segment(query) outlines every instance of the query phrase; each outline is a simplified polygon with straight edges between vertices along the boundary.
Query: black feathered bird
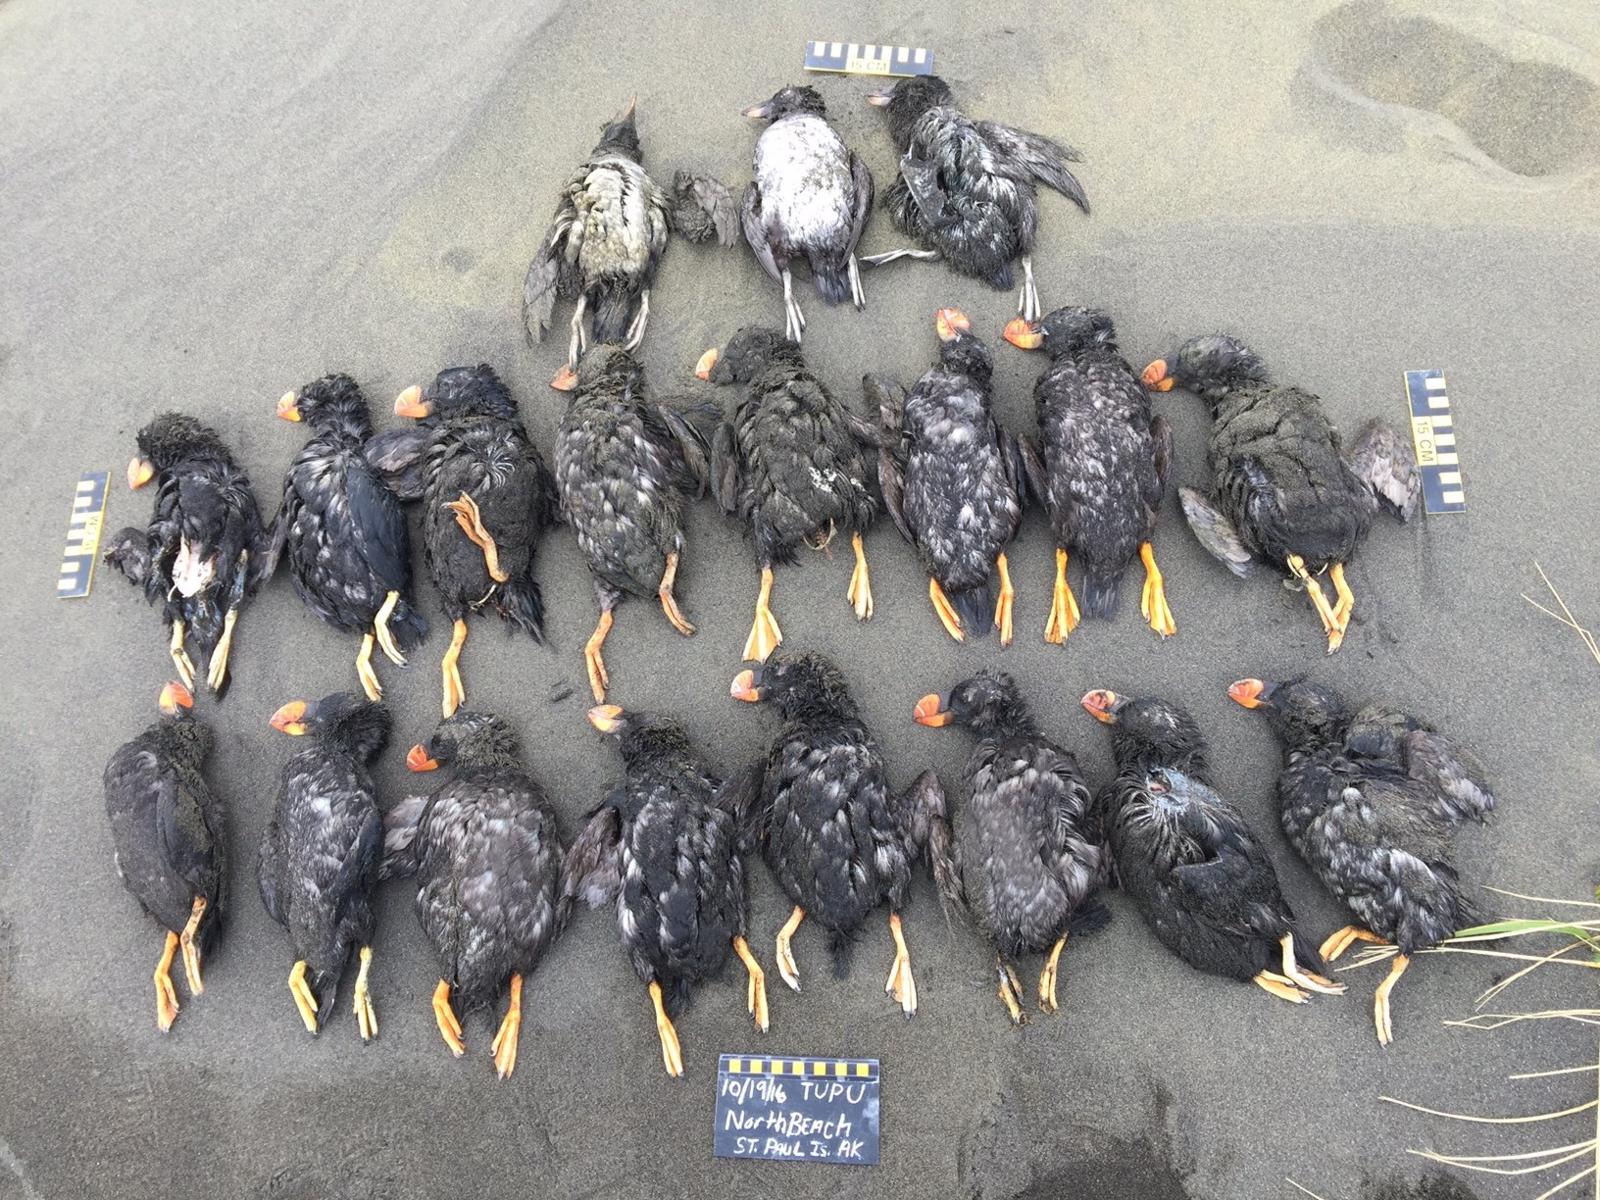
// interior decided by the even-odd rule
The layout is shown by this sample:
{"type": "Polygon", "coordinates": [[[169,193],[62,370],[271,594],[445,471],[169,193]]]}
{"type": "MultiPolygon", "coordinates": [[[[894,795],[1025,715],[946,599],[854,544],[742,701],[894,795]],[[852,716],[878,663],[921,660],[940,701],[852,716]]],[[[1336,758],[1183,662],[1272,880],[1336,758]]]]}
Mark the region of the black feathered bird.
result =
{"type": "Polygon", "coordinates": [[[537,641],[543,640],[544,609],[541,591],[533,573],[536,550],[545,531],[559,522],[559,503],[553,475],[519,419],[516,403],[491,367],[485,364],[442,370],[426,389],[414,385],[401,393],[394,405],[395,414],[416,419],[419,425],[378,435],[367,442],[366,454],[404,500],[423,499],[423,545],[426,564],[452,626],[452,640],[442,662],[443,715],[451,715],[466,698],[457,660],[468,633],[467,614],[489,605],[537,641]]]}
{"type": "Polygon", "coordinates": [[[1303,1004],[1311,993],[1342,994],[1346,988],[1322,976],[1323,961],[1299,931],[1268,853],[1240,811],[1214,790],[1206,741],[1191,715],[1178,705],[1153,697],[1131,699],[1107,690],[1093,690],[1081,698],[1083,708],[1110,728],[1118,776],[1097,793],[1096,808],[1120,887],[1133,899],[1160,942],[1195,968],[1234,979],[1252,981],[1273,996],[1303,1004]]]}
{"type": "Polygon", "coordinates": [[[674,586],[685,542],[682,520],[682,497],[703,495],[709,476],[708,443],[684,411],[648,396],[642,366],[626,349],[603,344],[586,353],[576,373],[564,369],[555,386],[572,394],[557,434],[554,469],[564,517],[574,531],[588,564],[601,610],[597,625],[585,648],[586,667],[594,698],[603,702],[609,679],[601,649],[613,623],[613,610],[625,595],[657,598],[672,627],[687,637],[695,632],[676,601],[674,586]]]}
{"type": "Polygon", "coordinates": [[[561,894],[563,853],[556,816],[543,789],[526,773],[514,730],[503,719],[489,714],[462,710],[441,722],[427,743],[413,746],[407,757],[408,769],[425,772],[447,764],[454,776],[427,796],[396,806],[387,817],[386,847],[392,844],[391,873],[417,876],[416,913],[439,961],[442,973],[431,1002],[439,1032],[456,1057],[465,1053],[460,1018],[491,1005],[509,988],[509,1006],[491,1046],[499,1078],[509,1078],[517,1059],[524,977],[533,971],[570,916],[571,900],[561,894]]]}
{"type": "Polygon", "coordinates": [[[743,382],[747,389],[732,418],[719,426],[712,445],[712,487],[722,511],[738,517],[753,536],[762,576],[754,623],[742,655],[745,660],[763,661],[783,639],[769,605],[775,564],[793,562],[801,545],[825,550],[838,532],[849,531],[856,563],[846,595],[859,621],[871,618],[873,602],[862,534],[876,515],[878,501],[869,482],[868,455],[881,441],[870,423],[836,400],[805,364],[799,348],[768,327],[747,327],[738,331],[723,350],[709,349],[697,362],[696,377],[718,383],[743,382]]]}
{"type": "Polygon", "coordinates": [[[353,693],[335,693],[313,704],[298,700],[285,703],[271,718],[272,727],[292,736],[312,735],[311,743],[283,766],[275,807],[259,848],[257,872],[260,895],[268,915],[287,930],[295,960],[287,984],[306,1029],[314,1035],[332,1012],[340,981],[353,952],[359,963],[352,1004],[363,1041],[377,1035],[377,1020],[368,989],[375,918],[371,902],[383,853],[383,826],[368,765],[387,741],[392,723],[387,707],[353,693]]]}
{"type": "Polygon", "coordinates": [[[870,267],[904,257],[945,260],[959,273],[976,277],[1003,291],[1013,286],[1013,263],[1020,259],[1024,275],[1017,308],[1026,320],[1036,320],[1042,312],[1031,266],[1038,219],[1037,183],[1054,188],[1089,214],[1088,198],[1066,164],[1082,159],[1078,151],[1051,138],[990,121],[972,121],[955,106],[952,90],[941,78],[931,75],[901,79],[889,90],[870,94],[868,102],[886,108],[892,136],[901,155],[898,176],[884,198],[893,224],[924,247],[920,250],[898,250],[862,259],[870,267]]]}
{"type": "Polygon", "coordinates": [[[406,666],[405,653],[425,638],[428,624],[411,600],[410,535],[401,501],[365,456],[364,446],[373,433],[366,398],[351,377],[334,373],[285,394],[276,405],[279,418],[311,425],[312,437],[295,458],[286,475],[282,500],[273,524],[267,560],[273,570],[287,552],[295,590],[310,611],[333,627],[360,632],[363,637],[355,668],[367,697],[380,700],[383,691],[371,663],[375,644],[398,666],[406,666]]]}
{"type": "Polygon", "coordinates": [[[1056,573],[1052,606],[1045,630],[1046,641],[1060,645],[1079,624],[1082,616],[1109,617],[1116,604],[1121,576],[1139,558],[1147,571],[1141,597],[1141,614],[1163,639],[1177,632],[1151,542],[1173,457],[1171,431],[1165,417],[1152,414],[1149,398],[1133,369],[1118,351],[1112,318],[1102,310],[1064,306],[1035,324],[1016,319],[1006,329],[1007,340],[1024,349],[1044,348],[1052,360],[1034,386],[1040,445],[1026,447],[1025,462],[1033,473],[1031,488],[1043,497],[1056,542],[1056,573]],[[1068,583],[1067,566],[1072,555],[1081,563],[1084,600],[1081,608],[1068,583]]]}
{"type": "Polygon", "coordinates": [[[1329,890],[1347,905],[1361,925],[1348,925],[1325,940],[1319,953],[1331,962],[1357,940],[1395,947],[1394,962],[1374,998],[1374,1022],[1381,1045],[1393,1040],[1389,995],[1412,955],[1443,940],[1476,919],[1458,879],[1452,847],[1454,832],[1468,816],[1485,821],[1496,803],[1479,765],[1451,740],[1420,721],[1383,705],[1352,712],[1337,692],[1310,682],[1267,683],[1247,678],[1233,684],[1228,693],[1237,703],[1265,714],[1282,744],[1285,764],[1276,785],[1280,817],[1288,839],[1329,890]]]}
{"type": "Polygon", "coordinates": [[[266,546],[258,507],[247,477],[215,431],[188,415],[171,412],[156,417],[136,435],[140,454],[129,463],[128,482],[134,490],[156,480],[154,511],[147,529],[125,528],[115,536],[104,558],[144,591],[147,600],[160,605],[170,630],[169,654],[186,688],[194,688],[195,666],[185,646],[192,646],[207,665],[207,685],[215,694],[223,691],[236,618],[246,598],[253,594],[267,571],[266,546]]]}
{"type": "Polygon", "coordinates": [[[965,801],[956,816],[954,860],[946,900],[968,911],[997,952],[998,994],[1014,1023],[1023,1024],[1025,990],[1010,961],[1023,954],[1047,953],[1038,988],[1040,1008],[1056,1013],[1058,963],[1070,931],[1087,932],[1103,923],[1107,914],[1097,895],[1108,874],[1108,860],[1091,811],[1091,794],[1073,754],[1043,735],[1010,675],[988,672],[968,678],[946,693],[925,695],[915,706],[914,719],[925,726],[963,725],[980,739],[964,770],[965,801]]]}
{"type": "Polygon", "coordinates": [[[786,984],[799,991],[799,973],[789,942],[807,916],[827,932],[836,974],[845,975],[851,950],[865,920],[882,904],[890,906],[889,927],[897,951],[885,987],[909,1018],[916,1013],[917,991],[901,922],[917,857],[925,852],[940,890],[949,891],[950,838],[941,784],[933,771],[924,771],[902,795],[890,793],[881,749],[864,724],[841,671],[821,654],[782,658],[736,676],[730,691],[736,699],[752,702],[772,700],[785,721],[767,756],[756,813],[766,860],[795,907],[776,940],[776,963],[786,984]]]}
{"type": "Polygon", "coordinates": [[[880,451],[879,472],[886,509],[903,536],[916,548],[929,581],[929,598],[950,637],[962,642],[970,631],[980,637],[992,622],[1003,646],[1011,644],[1013,589],[1006,552],[1021,522],[1026,477],[1018,438],[998,425],[991,408],[992,357],[983,341],[972,334],[969,318],[957,310],[944,307],[936,313],[935,328],[940,342],[939,363],[923,375],[908,395],[897,383],[868,375],[863,382],[868,401],[877,407],[887,436],[880,451]],[[1000,577],[998,598],[991,595],[994,574],[1000,577]]]}
{"type": "Polygon", "coordinates": [[[1326,631],[1329,654],[1340,648],[1356,600],[1345,579],[1345,569],[1380,509],[1406,520],[1415,512],[1420,483],[1411,445],[1380,419],[1373,418],[1347,452],[1317,396],[1297,387],[1271,385],[1264,361],[1240,340],[1223,334],[1190,338],[1169,358],[1152,361],[1141,375],[1145,386],[1162,392],[1176,386],[1195,391],[1210,403],[1213,421],[1209,447],[1211,495],[1181,487],[1180,496],[1188,523],[1203,546],[1235,575],[1247,576],[1262,562],[1306,589],[1326,631]],[[1338,600],[1330,605],[1316,576],[1328,572],[1338,600]]]}
{"type": "Polygon", "coordinates": [[[864,161],[846,145],[827,121],[824,101],[814,88],[790,85],[779,90],[769,101],[746,109],[744,116],[771,122],[756,141],[752,180],[745,193],[740,214],[745,238],[765,272],[783,287],[787,338],[799,344],[806,322],[793,293],[791,265],[802,260],[809,265],[817,291],[830,306],[849,298],[858,310],[865,304],[855,252],[870,213],[874,192],[873,180],[864,161]]]}
{"type": "Polygon", "coordinates": [[[741,776],[725,781],[703,759],[678,723],[602,704],[588,712],[590,724],[616,741],[625,765],[625,782],[609,792],[569,850],[564,871],[563,900],[582,897],[593,907],[614,903],[619,933],[639,979],[648,986],[665,1068],[675,1078],[684,1072],[681,1048],[673,1021],[687,1005],[695,985],[720,976],[732,951],[744,965],[748,974],[747,1007],[761,1033],[768,1030],[769,1017],[764,973],[747,944],[748,905],[744,859],[751,811],[760,783],[741,776]]]}
{"type": "Polygon", "coordinates": [[[163,950],[154,973],[157,1023],[162,1032],[168,1032],[180,1009],[170,970],[180,950],[191,995],[203,992],[202,964],[217,937],[225,909],[229,859],[225,807],[204,778],[204,763],[215,742],[211,727],[189,715],[193,697],[181,683],[167,683],[159,695],[160,720],[140,735],[117,749],[104,771],[105,800],[118,874],[127,890],[166,931],[163,950]]]}
{"type": "Polygon", "coordinates": [[[523,321],[530,341],[540,341],[548,328],[557,298],[576,299],[567,366],[575,368],[580,352],[589,346],[582,319],[592,304],[595,342],[625,343],[631,351],[641,344],[649,317],[651,285],[672,231],[697,243],[714,237],[726,248],[738,239],[738,208],[726,186],[707,175],[678,171],[670,193],[658,186],[644,169],[633,99],[621,114],[603,127],[601,141],[566,183],[552,223],[527,271],[523,293],[523,321]]]}

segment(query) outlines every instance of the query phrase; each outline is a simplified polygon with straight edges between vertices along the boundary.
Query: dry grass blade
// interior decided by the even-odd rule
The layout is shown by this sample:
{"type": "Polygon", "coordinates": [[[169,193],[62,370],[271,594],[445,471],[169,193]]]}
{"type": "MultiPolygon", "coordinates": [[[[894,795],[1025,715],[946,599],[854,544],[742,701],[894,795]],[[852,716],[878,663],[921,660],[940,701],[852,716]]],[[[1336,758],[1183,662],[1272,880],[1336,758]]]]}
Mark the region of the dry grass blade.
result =
{"type": "Polygon", "coordinates": [[[1556,587],[1551,581],[1540,564],[1535,560],[1535,568],[1544,584],[1561,609],[1559,614],[1523,593],[1522,598],[1537,610],[1574,630],[1596,663],[1600,665],[1600,643],[1593,632],[1578,622],[1556,587]]]}
{"type": "Polygon", "coordinates": [[[1310,1197],[1314,1200],[1322,1200],[1324,1199],[1302,1185],[1292,1178],[1286,1177],[1285,1181],[1305,1196],[1310,1197]]]}

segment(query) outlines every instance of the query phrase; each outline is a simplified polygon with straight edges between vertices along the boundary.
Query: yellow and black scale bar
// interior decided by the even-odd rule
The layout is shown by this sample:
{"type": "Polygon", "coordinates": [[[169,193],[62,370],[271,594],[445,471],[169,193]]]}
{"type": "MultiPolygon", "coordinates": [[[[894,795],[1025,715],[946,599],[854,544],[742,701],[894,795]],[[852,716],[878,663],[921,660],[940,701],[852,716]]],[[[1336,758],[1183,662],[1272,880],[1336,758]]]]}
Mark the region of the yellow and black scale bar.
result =
{"type": "Polygon", "coordinates": [[[933,51],[923,48],[822,41],[811,41],[806,44],[804,67],[808,71],[908,77],[931,74],[933,70],[933,51]]]}
{"type": "Polygon", "coordinates": [[[82,598],[89,594],[101,536],[108,491],[109,472],[85,472],[77,482],[70,516],[67,537],[59,574],[57,590],[58,598],[82,598]]]}
{"type": "Polygon", "coordinates": [[[877,1079],[879,1070],[878,1060],[858,1060],[720,1055],[720,1069],[730,1074],[877,1079]]]}
{"type": "Polygon", "coordinates": [[[1450,400],[1444,375],[1439,370],[1407,370],[1405,379],[1415,452],[1421,475],[1424,512],[1429,515],[1464,512],[1466,507],[1462,473],[1450,400]]]}

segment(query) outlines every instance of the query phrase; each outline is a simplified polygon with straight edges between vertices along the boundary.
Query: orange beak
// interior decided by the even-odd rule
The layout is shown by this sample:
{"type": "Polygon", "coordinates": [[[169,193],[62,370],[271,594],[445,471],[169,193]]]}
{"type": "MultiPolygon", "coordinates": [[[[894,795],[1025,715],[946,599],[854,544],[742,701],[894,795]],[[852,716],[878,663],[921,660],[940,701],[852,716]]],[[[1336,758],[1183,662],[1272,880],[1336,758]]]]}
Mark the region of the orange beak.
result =
{"type": "Polygon", "coordinates": [[[604,733],[611,733],[621,724],[620,720],[623,710],[620,706],[607,704],[594,707],[588,711],[587,718],[592,726],[598,731],[604,733]]]}
{"type": "Polygon", "coordinates": [[[1044,335],[1040,327],[1019,317],[1009,321],[1003,332],[1004,339],[1015,347],[1026,350],[1035,350],[1043,345],[1044,335]]]}
{"type": "Polygon", "coordinates": [[[1261,706],[1263,702],[1261,698],[1266,689],[1265,685],[1261,680],[1251,678],[1237,681],[1228,688],[1228,696],[1243,707],[1253,709],[1261,706]]]}
{"type": "Polygon", "coordinates": [[[176,715],[180,708],[186,709],[193,708],[193,696],[184,685],[176,681],[165,684],[161,692],[158,700],[160,711],[169,716],[176,715]]]}
{"type": "Polygon", "coordinates": [[[141,457],[136,457],[130,461],[127,473],[127,480],[131,489],[137,490],[148,484],[155,474],[155,469],[152,463],[141,457]]]}
{"type": "Polygon", "coordinates": [[[1107,724],[1115,724],[1118,719],[1116,711],[1121,699],[1113,691],[1098,689],[1086,693],[1081,700],[1082,707],[1098,720],[1107,724]]]}
{"type": "Polygon", "coordinates": [[[730,694],[733,698],[747,702],[759,702],[764,698],[763,693],[756,681],[755,672],[749,668],[738,673],[733,680],[730,689],[730,694]]]}
{"type": "Polygon", "coordinates": [[[550,385],[553,389],[565,392],[575,390],[579,378],[569,365],[564,365],[551,381],[550,385]]]}
{"type": "Polygon", "coordinates": [[[942,727],[951,721],[952,713],[944,707],[944,698],[937,694],[928,694],[919,699],[914,709],[914,720],[919,724],[931,727],[942,727]]]}
{"type": "Polygon", "coordinates": [[[429,416],[432,411],[432,405],[424,401],[421,386],[413,385],[403,391],[397,398],[394,404],[394,415],[416,419],[420,419],[429,416]]]}
{"type": "Polygon", "coordinates": [[[1168,366],[1165,359],[1157,359],[1149,364],[1141,374],[1141,381],[1146,388],[1157,391],[1163,392],[1171,390],[1174,385],[1174,380],[1168,373],[1168,366]]]}
{"type": "Polygon", "coordinates": [[[414,746],[408,751],[405,762],[408,770],[412,772],[426,772],[438,769],[439,763],[429,755],[423,745],[419,744],[414,746]]]}
{"type": "Polygon", "coordinates": [[[695,369],[695,377],[703,381],[709,381],[711,372],[721,357],[718,349],[713,348],[708,350],[698,359],[695,369]]]}
{"type": "Polygon", "coordinates": [[[298,422],[302,419],[301,414],[297,406],[298,398],[294,391],[288,391],[277,401],[276,414],[278,418],[293,422],[298,422]]]}
{"type": "Polygon", "coordinates": [[[960,310],[952,308],[942,308],[937,311],[935,326],[937,335],[941,341],[949,341],[954,339],[958,333],[970,332],[971,328],[970,320],[960,310]]]}
{"type": "Polygon", "coordinates": [[[290,736],[299,736],[304,734],[308,728],[304,720],[308,705],[304,701],[294,700],[283,705],[275,712],[270,720],[271,727],[290,736]]]}

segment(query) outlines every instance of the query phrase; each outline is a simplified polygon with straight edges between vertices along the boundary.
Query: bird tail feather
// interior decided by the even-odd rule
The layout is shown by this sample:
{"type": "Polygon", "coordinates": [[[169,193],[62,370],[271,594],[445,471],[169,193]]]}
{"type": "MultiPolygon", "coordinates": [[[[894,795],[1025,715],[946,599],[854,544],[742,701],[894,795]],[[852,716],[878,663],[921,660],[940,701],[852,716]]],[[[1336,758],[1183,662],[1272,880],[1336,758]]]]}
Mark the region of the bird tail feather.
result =
{"type": "Polygon", "coordinates": [[[663,1006],[669,1017],[675,1019],[687,1009],[692,992],[692,986],[687,979],[680,977],[668,981],[663,989],[663,1006]]]}
{"type": "Polygon", "coordinates": [[[1069,930],[1072,934],[1081,936],[1092,934],[1104,928],[1110,923],[1112,916],[1110,909],[1098,894],[1089,898],[1074,911],[1070,919],[1069,930]]]}
{"type": "Polygon", "coordinates": [[[397,603],[389,619],[388,627],[400,649],[405,652],[411,651],[425,639],[428,633],[428,623],[423,614],[406,599],[402,597],[397,603]]]}
{"type": "Polygon", "coordinates": [[[1109,618],[1115,609],[1119,594],[1120,574],[1102,575],[1091,570],[1085,574],[1082,584],[1082,610],[1084,615],[1099,618],[1109,618]]]}
{"type": "Polygon", "coordinates": [[[853,294],[849,277],[847,262],[835,262],[813,259],[811,265],[816,288],[827,304],[833,305],[852,299],[853,294]]]}
{"type": "Polygon", "coordinates": [[[632,318],[633,292],[625,288],[610,288],[603,293],[593,309],[593,340],[598,343],[623,343],[632,318]]]}
{"type": "Polygon", "coordinates": [[[983,637],[993,625],[994,605],[988,580],[978,586],[960,591],[952,591],[945,593],[960,617],[963,627],[970,636],[983,637]]]}
{"type": "Polygon", "coordinates": [[[539,584],[531,579],[514,579],[504,584],[500,606],[502,614],[540,643],[544,642],[544,605],[539,584]]]}
{"type": "Polygon", "coordinates": [[[850,963],[855,944],[855,935],[853,931],[845,930],[834,930],[829,933],[828,949],[832,957],[833,970],[836,977],[842,979],[848,976],[850,963]]]}

